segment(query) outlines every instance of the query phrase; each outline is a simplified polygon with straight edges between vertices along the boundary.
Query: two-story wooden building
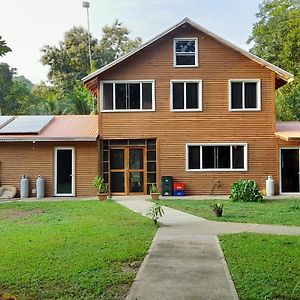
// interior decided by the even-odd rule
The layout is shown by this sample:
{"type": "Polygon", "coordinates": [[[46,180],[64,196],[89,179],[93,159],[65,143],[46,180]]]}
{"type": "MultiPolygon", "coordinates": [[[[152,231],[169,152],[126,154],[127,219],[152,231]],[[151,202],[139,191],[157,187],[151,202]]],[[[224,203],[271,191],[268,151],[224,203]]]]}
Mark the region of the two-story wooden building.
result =
{"type": "MultiPolygon", "coordinates": [[[[186,18],[135,50],[98,70],[82,80],[98,98],[99,113],[98,128],[101,145],[100,172],[110,184],[111,192],[117,194],[146,194],[151,183],[158,183],[161,175],[172,175],[176,180],[185,182],[187,194],[228,194],[233,181],[244,178],[256,180],[262,189],[267,175],[273,175],[276,192],[299,192],[299,145],[296,141],[296,148],[284,149],[291,143],[282,141],[278,137],[288,140],[289,136],[282,137],[282,131],[288,132],[287,128],[276,131],[275,106],[275,91],[293,79],[293,75],[245,51],[212,33],[186,18]]],[[[293,131],[297,130],[293,124],[289,124],[293,131]]]]}

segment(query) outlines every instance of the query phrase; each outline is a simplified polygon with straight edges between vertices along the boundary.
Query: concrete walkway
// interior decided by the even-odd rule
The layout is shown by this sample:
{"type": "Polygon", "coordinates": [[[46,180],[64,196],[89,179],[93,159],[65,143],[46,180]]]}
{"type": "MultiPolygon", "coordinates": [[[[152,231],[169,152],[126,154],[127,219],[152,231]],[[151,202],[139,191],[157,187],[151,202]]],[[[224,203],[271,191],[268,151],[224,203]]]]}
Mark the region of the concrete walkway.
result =
{"type": "MultiPolygon", "coordinates": [[[[217,234],[247,232],[257,232],[275,234],[300,235],[300,227],[294,226],[266,225],[223,222],[214,222],[179,211],[170,208],[164,207],[165,214],[160,221],[162,225],[158,230],[150,249],[140,268],[127,298],[127,300],[154,300],[158,299],[173,300],[182,299],[217,300],[238,299],[233,283],[228,270],[226,262],[217,237],[217,234]]],[[[136,212],[146,215],[152,203],[138,197],[115,197],[115,200],[126,207],[136,212]]]]}

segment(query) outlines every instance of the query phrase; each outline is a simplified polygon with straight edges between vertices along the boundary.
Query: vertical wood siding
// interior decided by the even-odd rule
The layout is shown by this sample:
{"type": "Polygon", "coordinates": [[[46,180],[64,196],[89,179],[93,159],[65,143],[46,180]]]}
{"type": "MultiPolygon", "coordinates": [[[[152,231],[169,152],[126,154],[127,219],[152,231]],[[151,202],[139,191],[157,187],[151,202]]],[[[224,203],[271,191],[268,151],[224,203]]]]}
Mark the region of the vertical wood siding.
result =
{"type": "Polygon", "coordinates": [[[26,174],[29,178],[30,186],[30,197],[34,197],[35,195],[31,193],[32,189],[36,188],[35,180],[38,175],[42,175],[45,180],[45,197],[53,196],[54,184],[54,148],[64,146],[68,147],[72,146],[75,147],[75,165],[76,175],[75,179],[76,191],[76,196],[94,196],[96,193],[92,185],[93,178],[98,174],[98,151],[96,142],[57,143],[43,142],[37,142],[34,144],[31,142],[19,142],[15,143],[0,143],[0,176],[1,184],[16,186],[19,194],[21,174],[26,174]]]}

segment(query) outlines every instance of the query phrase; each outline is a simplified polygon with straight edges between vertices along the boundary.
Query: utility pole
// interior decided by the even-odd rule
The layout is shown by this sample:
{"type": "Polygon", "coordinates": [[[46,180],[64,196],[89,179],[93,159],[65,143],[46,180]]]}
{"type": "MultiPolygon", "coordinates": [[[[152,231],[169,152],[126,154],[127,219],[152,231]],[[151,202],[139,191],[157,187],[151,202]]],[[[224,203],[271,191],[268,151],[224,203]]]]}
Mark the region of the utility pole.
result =
{"type": "Polygon", "coordinates": [[[91,74],[92,72],[92,62],[91,51],[91,47],[90,30],[89,17],[89,13],[90,3],[88,1],[85,1],[82,3],[82,7],[85,8],[86,8],[87,14],[87,21],[88,37],[88,49],[89,55],[90,69],[91,74]]]}

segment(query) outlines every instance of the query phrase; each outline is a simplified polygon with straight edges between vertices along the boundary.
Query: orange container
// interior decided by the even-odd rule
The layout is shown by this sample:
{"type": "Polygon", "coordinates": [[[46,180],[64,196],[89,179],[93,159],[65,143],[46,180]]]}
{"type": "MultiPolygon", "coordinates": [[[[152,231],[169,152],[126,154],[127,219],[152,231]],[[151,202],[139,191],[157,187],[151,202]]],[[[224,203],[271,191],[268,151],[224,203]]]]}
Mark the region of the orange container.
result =
{"type": "Polygon", "coordinates": [[[177,183],[173,183],[173,190],[176,191],[181,191],[185,190],[185,183],[183,182],[175,182],[177,183]]]}

